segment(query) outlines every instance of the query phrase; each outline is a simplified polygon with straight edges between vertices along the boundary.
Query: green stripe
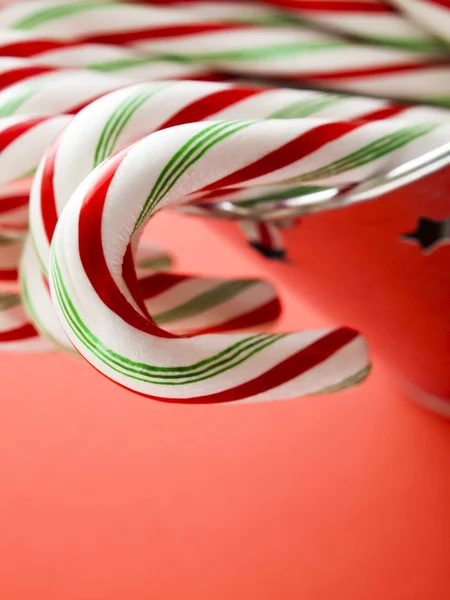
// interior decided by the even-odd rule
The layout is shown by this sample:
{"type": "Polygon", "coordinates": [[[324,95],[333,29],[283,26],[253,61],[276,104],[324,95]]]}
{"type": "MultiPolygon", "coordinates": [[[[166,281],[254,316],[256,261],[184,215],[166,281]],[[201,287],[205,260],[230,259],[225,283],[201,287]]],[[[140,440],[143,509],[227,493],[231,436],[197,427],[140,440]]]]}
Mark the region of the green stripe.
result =
{"type": "Polygon", "coordinates": [[[124,374],[133,379],[159,385],[184,385],[208,379],[232,368],[245,361],[258,352],[288,335],[259,334],[247,337],[215,355],[192,365],[175,367],[158,367],[136,362],[124,357],[105,347],[101,341],[89,331],[80,318],[65,288],[59,267],[53,252],[52,257],[52,272],[55,291],[59,305],[67,322],[74,334],[87,349],[101,361],[115,371],[124,374]],[[177,379],[184,379],[184,381],[167,381],[177,379]],[[185,381],[188,377],[190,381],[185,381]]]}
{"type": "Polygon", "coordinates": [[[69,343],[67,347],[62,345],[43,324],[36,312],[30,295],[28,285],[23,273],[22,268],[20,273],[21,287],[21,291],[24,304],[31,318],[33,325],[49,340],[57,347],[72,354],[77,355],[76,351],[71,349],[69,343]]]}
{"type": "Polygon", "coordinates": [[[441,52],[449,49],[447,45],[444,41],[432,37],[420,39],[416,38],[398,37],[379,35],[364,35],[364,39],[373,43],[420,52],[434,52],[438,51],[441,52]]]}
{"type": "Polygon", "coordinates": [[[154,315],[153,318],[158,325],[170,322],[183,320],[194,317],[208,310],[216,307],[234,298],[247,289],[259,284],[259,281],[253,280],[244,280],[240,281],[235,281],[223,282],[211,289],[170,310],[154,315]]]}
{"type": "Polygon", "coordinates": [[[101,134],[95,151],[94,160],[94,168],[106,158],[112,155],[118,139],[124,128],[135,113],[143,104],[158,92],[168,87],[168,84],[163,84],[158,87],[150,91],[137,91],[123,100],[114,111],[109,118],[101,134]]]}
{"type": "MultiPolygon", "coordinates": [[[[79,13],[98,9],[123,7],[122,3],[115,4],[108,2],[91,2],[86,0],[83,2],[75,2],[60,6],[54,6],[42,9],[25,17],[13,25],[12,27],[16,29],[31,29],[38,26],[43,23],[53,20],[79,13]]],[[[257,13],[253,16],[245,15],[241,17],[239,14],[230,16],[228,20],[233,23],[253,24],[277,26],[293,24],[297,25],[303,23],[302,19],[275,10],[263,15],[257,13]]]]}
{"type": "Polygon", "coordinates": [[[435,104],[439,106],[448,107],[450,107],[450,95],[448,96],[441,96],[437,97],[427,98],[427,102],[435,104]]]}
{"type": "Polygon", "coordinates": [[[179,54],[175,53],[155,55],[151,57],[139,59],[123,59],[112,61],[90,64],[87,68],[104,72],[113,72],[153,63],[159,61],[166,61],[178,63],[192,63],[218,61],[235,61],[258,60],[275,59],[295,55],[300,53],[320,51],[335,48],[346,47],[346,43],[339,41],[335,42],[291,43],[287,44],[263,46],[255,48],[241,49],[218,52],[191,54],[179,54]]]}
{"type": "Polygon", "coordinates": [[[158,202],[168,193],[183,174],[205,154],[205,153],[219,142],[237,132],[249,126],[253,122],[245,123],[228,123],[213,133],[209,135],[191,150],[187,154],[183,159],[178,166],[178,170],[174,170],[167,178],[159,192],[154,204],[158,202]],[[196,155],[194,155],[197,150],[200,152],[196,155]],[[191,158],[190,162],[186,162],[191,158]]]}
{"type": "Polygon", "coordinates": [[[8,310],[17,306],[21,304],[20,296],[17,294],[0,294],[0,312],[8,310]]]}
{"type": "Polygon", "coordinates": [[[188,140],[169,161],[160,174],[145,203],[135,227],[136,230],[151,212],[161,198],[169,192],[182,175],[212,147],[222,140],[254,123],[254,121],[237,121],[227,122],[219,121],[207,127],[188,140]]]}
{"type": "Polygon", "coordinates": [[[293,14],[286,13],[282,11],[278,11],[275,9],[273,13],[260,15],[248,16],[246,15],[241,17],[237,14],[226,20],[232,20],[233,23],[254,24],[269,26],[296,25],[307,25],[306,21],[298,16],[293,14]]]}
{"type": "Polygon", "coordinates": [[[134,67],[137,67],[156,62],[163,60],[162,58],[157,56],[142,58],[130,59],[119,59],[117,60],[99,63],[93,63],[85,67],[88,69],[95,70],[101,72],[114,72],[126,69],[130,69],[134,67]]]}
{"type": "Polygon", "coordinates": [[[12,24],[11,29],[23,29],[30,30],[48,22],[80,13],[90,11],[101,9],[109,9],[120,5],[113,5],[112,3],[96,2],[78,2],[60,5],[42,9],[35,12],[12,24]]]}
{"type": "Polygon", "coordinates": [[[305,100],[300,100],[293,103],[288,106],[283,108],[268,116],[267,118],[282,118],[286,119],[307,117],[336,104],[344,100],[344,97],[335,95],[325,96],[327,97],[322,97],[305,100]]]}
{"type": "Polygon", "coordinates": [[[29,178],[35,175],[37,169],[37,165],[36,167],[34,167],[27,172],[26,172],[15,178],[13,182],[21,181],[21,180],[29,178]]]}
{"type": "Polygon", "coordinates": [[[217,52],[189,54],[169,54],[168,58],[187,63],[207,61],[235,61],[258,60],[281,58],[287,56],[295,55],[299,53],[306,53],[327,50],[334,48],[343,48],[348,46],[347,42],[339,41],[334,41],[330,42],[296,42],[276,45],[272,45],[230,50],[217,52]]]}
{"type": "MultiPolygon", "coordinates": [[[[431,132],[440,125],[432,123],[426,123],[417,125],[410,125],[376,140],[344,157],[318,169],[290,179],[283,182],[299,182],[328,177],[352,170],[376,160],[404,146],[418,138],[431,132]]],[[[162,196],[168,192],[183,173],[195,162],[212,146],[225,137],[240,129],[228,131],[222,136],[218,136],[218,125],[225,129],[223,122],[218,122],[204,130],[189,140],[172,158],[161,173],[144,206],[135,228],[138,228],[160,200],[162,196]],[[186,164],[187,160],[200,148],[201,152],[186,164]],[[168,172],[172,164],[175,164],[172,170],[163,181],[163,176],[168,172]],[[200,140],[193,148],[186,152],[198,138],[200,140]],[[206,140],[201,138],[204,132],[208,133],[206,140]],[[211,139],[213,140],[205,146],[205,141],[211,139]],[[176,164],[179,157],[182,157],[178,165],[176,164]]],[[[252,123],[246,123],[247,127],[252,123]]]]}
{"type": "Polygon", "coordinates": [[[371,370],[371,365],[369,364],[354,374],[351,375],[345,379],[338,382],[338,383],[327,386],[314,393],[319,394],[330,393],[352,387],[363,381],[369,374],[371,370]]]}
{"type": "MultiPolygon", "coordinates": [[[[204,141],[203,138],[212,137],[208,134],[213,134],[219,129],[224,129],[224,121],[218,121],[204,128],[188,140],[172,157],[167,163],[160,173],[153,187],[150,195],[152,196],[158,193],[162,186],[166,185],[167,181],[180,166],[181,162],[176,163],[185,159],[185,154],[189,151],[192,146],[197,147],[200,145],[193,146],[198,142],[202,145],[204,141]],[[172,169],[171,173],[168,172],[172,169]]],[[[227,126],[227,122],[225,122],[225,126],[227,126]]]]}
{"type": "Polygon", "coordinates": [[[299,181],[306,181],[328,177],[348,171],[364,165],[376,160],[402,147],[437,128],[439,124],[422,124],[420,125],[408,126],[396,132],[387,135],[346,156],[323,167],[288,180],[290,182],[299,181]]]}
{"type": "MultiPolygon", "coordinates": [[[[34,83],[32,84],[27,84],[21,85],[19,89],[14,89],[14,94],[12,98],[8,99],[2,104],[0,104],[0,117],[7,117],[12,115],[16,113],[19,108],[30,98],[35,94],[35,93],[41,86],[34,83]]],[[[10,93],[5,95],[11,95],[10,93]]]]}

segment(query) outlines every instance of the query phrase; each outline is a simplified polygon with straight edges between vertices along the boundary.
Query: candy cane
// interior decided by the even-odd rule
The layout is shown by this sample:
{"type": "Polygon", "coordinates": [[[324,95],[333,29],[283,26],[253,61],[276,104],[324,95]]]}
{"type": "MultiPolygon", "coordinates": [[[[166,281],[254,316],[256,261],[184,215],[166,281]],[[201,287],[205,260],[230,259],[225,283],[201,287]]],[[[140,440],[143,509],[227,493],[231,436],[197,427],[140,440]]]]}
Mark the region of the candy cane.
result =
{"type": "Polygon", "coordinates": [[[51,342],[40,334],[30,322],[24,310],[21,302],[21,298],[18,294],[0,293],[0,351],[15,352],[45,352],[53,350],[54,348],[51,342]]]}
{"type": "Polygon", "coordinates": [[[439,36],[448,43],[450,43],[450,2],[447,0],[391,0],[393,4],[397,6],[407,14],[411,16],[414,20],[431,33],[439,36]]]}
{"type": "Polygon", "coordinates": [[[30,179],[12,183],[3,187],[0,191],[0,237],[7,239],[9,238],[20,239],[24,237],[28,228],[28,207],[31,182],[30,179]]]}
{"type": "MultiPolygon", "coordinates": [[[[40,159],[50,144],[68,123],[72,117],[64,116],[58,116],[50,119],[42,118],[13,117],[0,119],[0,185],[26,179],[36,169],[40,159]]],[[[3,241],[0,254],[0,287],[15,287],[17,283],[17,266],[21,250],[22,242],[9,239],[19,237],[19,233],[23,234],[23,223],[20,218],[23,214],[22,210],[26,201],[23,188],[17,187],[18,195],[13,194],[7,186],[0,195],[0,237],[3,241]]]]}
{"type": "MultiPolygon", "coordinates": [[[[198,279],[189,283],[190,289],[198,295],[197,305],[205,294],[204,284],[222,290],[223,293],[233,291],[232,301],[233,315],[228,309],[228,318],[223,322],[227,308],[224,302],[220,302],[220,310],[201,315],[201,324],[197,325],[202,329],[209,329],[219,326],[215,321],[224,329],[226,323],[228,328],[235,327],[240,323],[242,329],[243,315],[247,315],[247,321],[255,325],[259,322],[263,323],[269,320],[274,320],[279,312],[279,308],[274,298],[267,299],[267,285],[255,282],[210,282],[198,279]],[[247,292],[238,295],[240,288],[244,291],[249,283],[252,285],[252,294],[247,292]],[[262,300],[257,302],[251,301],[251,295],[262,300]],[[260,292],[258,286],[262,286],[260,292]]],[[[58,339],[58,346],[63,346],[63,338],[55,325],[54,319],[50,318],[50,324],[46,324],[47,315],[52,312],[48,302],[43,302],[47,292],[46,287],[42,283],[42,277],[31,278],[28,286],[33,292],[30,296],[29,305],[34,305],[30,316],[40,315],[37,323],[38,327],[52,339],[58,339]]],[[[20,148],[15,153],[31,155],[27,149],[29,142],[28,138],[22,135],[38,125],[57,125],[56,132],[66,124],[68,117],[54,119],[20,119],[16,117],[13,121],[14,131],[14,136],[11,135],[11,119],[3,119],[8,126],[4,134],[9,143],[13,141],[20,148]]],[[[33,161],[28,166],[32,165],[48,143],[46,135],[39,135],[39,143],[32,143],[34,154],[28,157],[33,161]]],[[[6,168],[4,169],[3,178],[13,177],[17,175],[9,169],[8,154],[4,155],[6,168]]],[[[180,328],[179,321],[183,317],[181,308],[177,307],[173,312],[180,316],[173,326],[180,328]]],[[[26,254],[25,264],[30,260],[31,249],[26,254]]],[[[22,278],[26,280],[30,273],[28,269],[22,278]]],[[[35,260],[33,269],[40,269],[38,264],[35,260]]],[[[54,136],[54,129],[50,126],[49,133],[54,136]]],[[[2,178],[2,166],[0,162],[0,180],[2,178]]],[[[194,305],[194,298],[190,298],[190,304],[194,305]]],[[[243,89],[246,94],[250,92],[243,89]]],[[[230,94],[227,102],[231,100],[230,94]]]]}
{"type": "Polygon", "coordinates": [[[348,2],[340,0],[265,0],[265,3],[288,11],[315,24],[340,33],[349,34],[368,41],[418,50],[442,50],[443,46],[414,22],[409,20],[386,3],[379,0],[361,0],[348,2]]]}
{"type": "Polygon", "coordinates": [[[19,180],[25,179],[33,173],[43,154],[53,140],[67,125],[73,117],[62,115],[50,119],[39,117],[32,118],[17,116],[0,118],[0,185],[19,180]]]}
{"type": "MultiPolygon", "coordinates": [[[[165,9],[160,11],[160,20],[155,23],[155,10],[145,6],[97,3],[86,4],[69,2],[62,4],[20,3],[4,10],[0,17],[0,26],[37,31],[48,36],[63,35],[66,40],[76,40],[115,43],[126,41],[146,56],[128,61],[102,60],[92,63],[89,67],[104,71],[125,73],[127,69],[144,68],[156,60],[166,59],[190,65],[198,64],[239,75],[276,78],[313,85],[385,96],[442,102],[450,93],[450,68],[445,60],[422,53],[350,43],[340,38],[303,27],[254,25],[181,35],[178,28],[186,26],[187,12],[165,9]],[[159,31],[163,22],[164,35],[159,31]]],[[[209,8],[209,20],[220,19],[220,11],[209,8]]],[[[199,13],[198,9],[190,14],[191,19],[199,19],[199,13]]]]}
{"type": "MultiPolygon", "coordinates": [[[[40,331],[37,325],[38,319],[34,313],[31,318],[27,306],[29,299],[28,286],[24,284],[19,295],[18,277],[19,265],[23,246],[21,241],[16,241],[0,236],[0,296],[0,352],[47,352],[55,350],[56,346],[51,336],[45,335],[40,331]]],[[[42,284],[47,286],[44,301],[48,307],[48,285],[42,277],[40,268],[34,270],[32,276],[40,279],[42,284]]],[[[57,321],[54,309],[51,307],[50,319],[57,321]]],[[[60,323],[56,323],[56,328],[61,331],[60,323]]],[[[67,346],[67,339],[64,335],[65,342],[67,346]]]]}
{"type": "MultiPolygon", "coordinates": [[[[168,256],[158,248],[146,241],[139,246],[136,258],[136,270],[139,290],[146,310],[152,313],[155,321],[174,334],[194,334],[258,329],[262,326],[271,324],[280,316],[281,308],[275,289],[268,283],[258,280],[224,280],[160,272],[170,264],[168,256]]],[[[57,347],[70,352],[73,349],[60,324],[50,297],[48,283],[45,277],[30,239],[26,243],[21,263],[22,294],[25,301],[25,311],[34,327],[57,347]]],[[[8,346],[2,345],[0,339],[0,351],[8,350],[8,346]]]]}
{"type": "Polygon", "coordinates": [[[27,59],[30,71],[36,70],[38,75],[40,66],[43,72],[68,69],[89,70],[102,75],[103,67],[96,67],[97,63],[103,63],[111,65],[111,71],[124,82],[130,83],[155,79],[205,76],[210,72],[204,65],[186,64],[172,60],[157,59],[143,63],[143,54],[131,48],[104,44],[82,43],[72,43],[39,37],[24,31],[0,30],[0,56],[27,59]]]}
{"type": "MultiPolygon", "coordinates": [[[[247,326],[242,324],[244,319],[253,326],[274,320],[279,313],[279,305],[270,286],[261,282],[231,282],[211,281],[192,278],[186,287],[191,296],[183,301],[181,306],[173,306],[162,312],[159,318],[163,322],[173,322],[173,326],[184,331],[190,328],[205,329],[227,329],[247,326]],[[209,297],[209,312],[195,313],[195,305],[200,306],[209,297]],[[219,291],[228,296],[228,306],[223,299],[218,303],[217,297],[219,291]],[[216,300],[216,304],[211,304],[212,300],[216,300]]],[[[17,154],[26,157],[23,163],[34,168],[49,142],[70,121],[71,117],[61,116],[54,118],[34,118],[18,117],[3,119],[3,129],[0,135],[4,150],[0,157],[0,181],[17,178],[17,173],[11,165],[18,167],[14,158],[17,154]]],[[[24,267],[22,278],[28,288],[24,292],[30,317],[35,321],[39,329],[60,346],[67,347],[67,342],[52,314],[44,278],[30,244],[23,261],[24,267]]],[[[0,280],[4,279],[12,285],[16,285],[17,275],[16,263],[22,246],[17,244],[11,259],[8,252],[3,252],[2,258],[8,262],[8,268],[0,269],[0,280]],[[15,267],[10,267],[11,261],[15,267]]],[[[154,248],[150,253],[147,249],[144,256],[147,269],[156,270],[166,258],[158,249],[156,256],[154,248]]],[[[158,304],[159,300],[152,295],[148,302],[158,304]]],[[[168,291],[164,297],[167,301],[168,291]]],[[[145,275],[141,267],[140,272],[145,275]]]]}
{"type": "MultiPolygon", "coordinates": [[[[353,3],[294,0],[266,0],[265,4],[299,17],[299,22],[306,20],[339,33],[350,34],[371,41],[383,42],[408,48],[434,51],[441,48],[434,38],[405,18],[391,7],[377,0],[353,3]]],[[[175,33],[186,36],[216,31],[220,29],[233,30],[243,24],[280,23],[281,13],[272,12],[252,3],[233,2],[217,3],[209,2],[204,6],[195,1],[192,8],[183,3],[175,4],[170,11],[163,12],[151,2],[146,13],[140,12],[147,16],[151,10],[155,18],[148,22],[147,27],[153,38],[163,37],[175,33]],[[173,25],[172,17],[176,15],[182,24],[173,25]]],[[[33,34],[29,36],[31,43],[27,44],[25,39],[20,42],[21,52],[27,52],[27,56],[42,52],[48,53],[61,47],[55,39],[42,39],[33,44],[33,34]]],[[[126,33],[118,32],[115,37],[105,38],[121,43],[127,42],[128,38],[126,33]]],[[[105,41],[104,37],[94,37],[87,37],[87,41],[98,40],[105,41]]],[[[286,25],[291,21],[286,17],[286,25]]]]}
{"type": "Polygon", "coordinates": [[[50,273],[53,298],[65,330],[75,347],[99,370],[122,385],[147,396],[170,402],[223,402],[247,399],[261,400],[283,398],[346,386],[364,377],[368,368],[364,342],[354,331],[346,329],[295,334],[237,334],[176,337],[158,327],[148,316],[133,293],[133,269],[128,270],[123,262],[128,246],[129,232],[137,231],[157,204],[161,207],[179,202],[181,197],[236,173],[252,156],[261,158],[261,149],[267,154],[305,128],[304,122],[281,123],[276,121],[259,122],[212,122],[183,125],[152,134],[101,164],[80,186],[61,217],[54,238],[50,273]],[[240,161],[230,140],[235,136],[239,137],[240,161]],[[132,205],[124,211],[124,183],[132,205]],[[97,319],[95,324],[86,312],[94,311],[97,319]],[[74,234],[80,241],[73,245],[74,234]],[[91,259],[86,260],[88,245],[91,259]]]}
{"type": "Polygon", "coordinates": [[[0,235],[0,292],[8,291],[18,292],[18,266],[22,249],[22,242],[0,235]]]}
{"type": "Polygon", "coordinates": [[[362,340],[351,330],[283,335],[254,336],[232,335],[176,338],[160,328],[148,317],[134,291],[133,270],[128,268],[126,257],[129,237],[141,228],[154,211],[186,201],[190,194],[203,189],[221,189],[231,185],[250,186],[294,181],[345,183],[362,179],[390,164],[402,163],[429,148],[443,144],[449,133],[449,126],[404,124],[395,122],[356,124],[319,122],[306,119],[288,121],[224,121],[187,124],[154,133],[103,162],[78,188],[61,216],[53,238],[50,274],[52,296],[65,330],[75,347],[99,370],[122,385],[140,393],[167,401],[212,402],[289,397],[341,386],[360,378],[367,366],[362,340]]]}
{"type": "MultiPolygon", "coordinates": [[[[123,385],[141,393],[169,401],[185,399],[212,402],[242,399],[250,396],[262,400],[265,392],[273,398],[317,391],[323,386],[322,371],[319,382],[297,387],[306,367],[299,358],[297,344],[304,348],[304,338],[301,334],[278,339],[272,336],[261,341],[262,347],[251,351],[261,353],[257,362],[246,349],[236,365],[238,346],[256,343],[262,338],[233,336],[175,339],[157,327],[148,317],[133,292],[133,271],[125,268],[122,277],[122,263],[127,251],[125,231],[131,232],[140,228],[153,210],[175,203],[191,193],[207,188],[219,189],[238,182],[242,186],[261,183],[273,184],[294,178],[319,183],[322,177],[329,181],[353,181],[374,172],[393,161],[393,154],[401,162],[443,142],[449,130],[435,125],[420,126],[394,122],[343,125],[349,136],[338,145],[345,155],[329,163],[330,152],[337,152],[336,143],[326,138],[338,124],[305,121],[219,122],[179,126],[155,133],[126,149],[100,165],[80,186],[61,216],[52,245],[54,252],[51,273],[53,296],[66,332],[79,351],[100,370],[123,385]],[[317,140],[323,126],[324,140],[320,148],[305,150],[308,134],[317,140]],[[289,356],[294,356],[298,369],[288,370],[289,356]],[[125,190],[132,203],[125,212],[123,201],[125,190]],[[207,378],[207,387],[191,387],[207,378]],[[125,350],[119,341],[126,338],[130,343],[125,350]],[[86,312],[100,316],[95,324],[86,312]],[[142,362],[144,356],[151,356],[152,365],[142,362]],[[234,358],[218,364],[230,352],[234,358]],[[392,132],[380,138],[380,129],[392,132]],[[76,236],[80,244],[73,244],[72,236],[76,236]],[[235,144],[239,144],[239,153],[234,152],[235,144]],[[216,365],[210,371],[206,364],[216,365]],[[273,341],[274,347],[264,345],[273,341]]],[[[362,376],[345,370],[345,379],[362,376]]],[[[335,374],[331,386],[339,386],[339,375],[335,374]]],[[[332,363],[330,355],[325,353],[324,366],[332,363]]],[[[366,368],[359,362],[357,372],[366,368]]]]}

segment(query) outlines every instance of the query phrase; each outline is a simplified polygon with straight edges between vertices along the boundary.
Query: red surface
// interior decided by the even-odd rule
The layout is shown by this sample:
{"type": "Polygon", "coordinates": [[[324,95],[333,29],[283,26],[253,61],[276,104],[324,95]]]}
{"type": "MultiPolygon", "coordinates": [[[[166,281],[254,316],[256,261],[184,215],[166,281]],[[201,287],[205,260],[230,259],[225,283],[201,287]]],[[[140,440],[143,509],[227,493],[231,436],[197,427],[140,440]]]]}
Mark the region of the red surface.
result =
{"type": "MultiPolygon", "coordinates": [[[[376,360],[373,374],[363,386],[343,393],[276,404],[184,407],[159,404],[131,394],[108,382],[82,361],[60,356],[30,358],[1,356],[2,393],[0,407],[0,598],[7,600],[172,600],[276,600],[430,600],[449,598],[448,545],[450,534],[450,423],[418,409],[396,393],[376,360]]],[[[255,264],[202,224],[190,218],[161,216],[153,238],[172,240],[170,246],[184,252],[180,267],[198,266],[205,273],[256,274],[255,264]],[[216,252],[204,252],[215,242],[216,252]]],[[[324,321],[280,283],[286,303],[283,327],[318,325],[324,321]]]]}

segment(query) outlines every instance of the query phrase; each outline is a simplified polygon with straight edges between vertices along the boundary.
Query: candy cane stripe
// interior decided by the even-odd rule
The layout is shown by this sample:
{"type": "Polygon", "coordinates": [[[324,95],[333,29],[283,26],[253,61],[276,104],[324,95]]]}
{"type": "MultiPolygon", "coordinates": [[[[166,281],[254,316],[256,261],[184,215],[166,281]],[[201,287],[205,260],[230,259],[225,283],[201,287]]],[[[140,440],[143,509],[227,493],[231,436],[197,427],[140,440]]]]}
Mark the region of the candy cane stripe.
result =
{"type": "MultiPolygon", "coordinates": [[[[206,402],[210,403],[234,401],[264,393],[264,392],[284,383],[310,370],[320,362],[338,352],[342,347],[355,339],[357,335],[354,331],[343,328],[333,332],[292,356],[259,377],[240,385],[225,391],[209,395],[190,398],[188,402],[202,403],[206,402]],[[306,354],[309,360],[304,360],[306,354]]],[[[285,336],[266,336],[270,339],[263,338],[263,343],[240,361],[250,357],[255,352],[263,350],[285,336]]],[[[59,280],[57,293],[61,294],[60,298],[64,303],[62,299],[65,293],[62,281],[59,280]]],[[[163,385],[186,385],[186,381],[178,382],[172,380],[171,382],[165,381],[163,385]]],[[[156,396],[153,398],[167,402],[173,402],[177,399],[166,397],[156,396]]],[[[52,273],[56,273],[56,279],[60,278],[59,267],[54,263],[52,273]]],[[[146,366],[141,364],[134,367],[138,373],[142,373],[146,366]]],[[[79,330],[77,335],[85,335],[85,344],[88,339],[89,332],[79,330]]],[[[72,307],[72,316],[79,325],[81,321],[72,307]]],[[[119,356],[110,357],[111,363],[121,362],[119,356]]],[[[234,363],[222,368],[217,374],[237,365],[234,363]]],[[[213,375],[199,376],[194,382],[200,381],[213,375]]],[[[93,350],[100,347],[97,340],[93,340],[93,350]]],[[[107,359],[108,353],[102,350],[103,360],[107,359]]],[[[142,376],[136,375],[132,377],[140,380],[142,376]]],[[[157,384],[157,380],[152,380],[152,384],[157,384]]],[[[252,345],[247,347],[252,350],[252,345]]],[[[200,375],[204,375],[201,370],[200,375]]],[[[181,377],[175,375],[171,377],[181,377]]],[[[70,302],[66,307],[70,306],[70,302]]]]}
{"type": "Polygon", "coordinates": [[[85,2],[83,3],[71,3],[42,9],[37,11],[29,16],[18,21],[12,25],[12,29],[33,29],[49,21],[83,12],[100,10],[109,8],[109,5],[101,2],[85,2]]]}
{"type": "Polygon", "coordinates": [[[344,123],[337,123],[325,124],[303,134],[255,162],[232,174],[206,187],[203,191],[209,191],[213,189],[226,187],[239,184],[246,180],[255,179],[283,167],[304,157],[322,147],[331,141],[338,139],[344,135],[361,126],[360,124],[343,122],[344,123]]]}

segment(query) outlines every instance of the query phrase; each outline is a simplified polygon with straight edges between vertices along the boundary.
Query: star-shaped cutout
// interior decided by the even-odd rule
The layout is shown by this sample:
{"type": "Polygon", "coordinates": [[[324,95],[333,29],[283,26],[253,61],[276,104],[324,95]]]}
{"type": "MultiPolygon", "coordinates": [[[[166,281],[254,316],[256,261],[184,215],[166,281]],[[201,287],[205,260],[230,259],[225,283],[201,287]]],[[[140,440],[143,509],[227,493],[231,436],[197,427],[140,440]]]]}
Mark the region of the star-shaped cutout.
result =
{"type": "Polygon", "coordinates": [[[401,238],[418,243],[423,251],[427,253],[431,252],[439,245],[446,243],[450,243],[450,218],[441,221],[427,218],[425,217],[419,217],[418,224],[414,231],[403,234],[401,238]]]}

